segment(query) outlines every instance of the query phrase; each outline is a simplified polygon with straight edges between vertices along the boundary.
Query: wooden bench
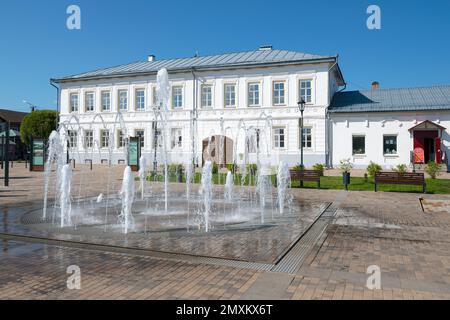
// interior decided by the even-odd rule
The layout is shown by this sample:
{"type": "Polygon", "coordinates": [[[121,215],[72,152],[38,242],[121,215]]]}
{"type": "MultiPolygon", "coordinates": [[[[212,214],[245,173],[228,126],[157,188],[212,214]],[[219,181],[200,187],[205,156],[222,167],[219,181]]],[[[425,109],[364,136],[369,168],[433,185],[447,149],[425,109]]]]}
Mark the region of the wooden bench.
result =
{"type": "Polygon", "coordinates": [[[317,184],[317,189],[320,189],[320,181],[321,173],[320,171],[312,170],[290,170],[291,180],[292,181],[298,181],[302,182],[306,181],[311,182],[316,182],[317,184]]]}
{"type": "Polygon", "coordinates": [[[385,172],[379,172],[375,174],[375,192],[377,192],[378,183],[379,184],[404,185],[411,185],[422,186],[423,190],[423,193],[426,193],[426,185],[425,178],[423,173],[407,173],[385,172]]]}

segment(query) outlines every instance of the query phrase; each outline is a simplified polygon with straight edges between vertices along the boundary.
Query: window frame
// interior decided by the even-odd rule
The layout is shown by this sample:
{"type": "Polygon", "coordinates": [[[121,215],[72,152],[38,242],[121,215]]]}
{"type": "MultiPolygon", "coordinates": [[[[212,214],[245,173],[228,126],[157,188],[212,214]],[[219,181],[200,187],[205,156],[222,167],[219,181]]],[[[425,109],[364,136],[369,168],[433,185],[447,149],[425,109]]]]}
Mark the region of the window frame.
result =
{"type": "Polygon", "coordinates": [[[284,80],[274,80],[272,83],[272,105],[275,106],[285,106],[287,105],[286,100],[287,100],[286,89],[287,82],[284,80]],[[276,84],[280,84],[281,82],[283,85],[283,103],[277,103],[275,100],[275,91],[276,93],[275,86],[276,84]]]}
{"type": "Polygon", "coordinates": [[[183,132],[182,128],[178,128],[178,127],[176,128],[171,128],[171,150],[178,149],[178,150],[183,148],[183,132]],[[179,139],[177,138],[181,138],[181,140],[179,139]],[[175,142],[175,146],[174,144],[175,142]],[[180,144],[181,142],[181,146],[180,144]]]}
{"type": "Polygon", "coordinates": [[[355,156],[365,156],[366,154],[366,135],[362,134],[353,134],[352,137],[352,155],[355,156]],[[364,148],[363,153],[355,153],[355,146],[354,139],[356,138],[363,138],[364,140],[364,148]]]}
{"type": "Polygon", "coordinates": [[[205,109],[209,109],[212,108],[213,104],[213,85],[211,84],[202,84],[201,87],[200,98],[201,108],[205,109]],[[209,101],[209,105],[205,104],[204,103],[204,90],[205,88],[209,88],[210,92],[209,93],[209,100],[205,99],[205,103],[207,101],[209,101]]]}
{"type": "Polygon", "coordinates": [[[174,110],[176,110],[183,109],[184,105],[184,101],[183,86],[181,85],[173,85],[171,88],[171,97],[172,103],[171,103],[173,111],[174,110]],[[180,94],[178,95],[176,95],[176,91],[176,90],[180,90],[180,94]],[[181,98],[179,99],[175,99],[176,96],[179,96],[181,98]],[[180,102],[180,105],[176,105],[176,102],[180,102]]]}
{"type": "Polygon", "coordinates": [[[118,111],[120,112],[124,111],[128,111],[129,107],[129,93],[128,89],[120,89],[116,92],[118,92],[117,97],[118,107],[118,111]],[[126,108],[124,109],[122,109],[122,100],[121,93],[126,93],[126,108]]]}
{"type": "Polygon", "coordinates": [[[87,113],[91,113],[95,112],[95,92],[93,91],[86,91],[84,94],[85,112],[87,113]],[[92,110],[88,110],[88,96],[91,95],[92,97],[92,110]]]}
{"type": "Polygon", "coordinates": [[[137,137],[141,137],[141,149],[145,148],[145,129],[135,129],[134,132],[134,136],[137,137]],[[138,134],[138,132],[139,132],[142,131],[142,135],[138,134]]]}
{"type": "Polygon", "coordinates": [[[94,147],[94,131],[90,129],[86,129],[88,130],[84,130],[84,149],[93,149],[94,147]],[[87,140],[89,137],[91,139],[89,145],[87,144],[87,140]],[[88,135],[88,133],[90,133],[90,137],[88,135]]]}
{"type": "MultiPolygon", "coordinates": [[[[299,79],[298,82],[298,100],[300,101],[301,98],[303,98],[305,102],[305,103],[310,105],[314,103],[313,94],[314,94],[313,89],[314,84],[312,83],[314,82],[313,79],[309,78],[304,78],[306,79],[299,79]],[[309,102],[307,98],[308,96],[307,94],[305,98],[302,94],[302,83],[305,82],[309,82],[310,84],[310,94],[309,96],[310,98],[309,102]]],[[[309,88],[305,88],[306,91],[309,88]]]]}
{"type": "Polygon", "coordinates": [[[145,88],[137,88],[134,90],[135,102],[134,100],[135,106],[135,111],[139,112],[147,110],[146,109],[146,92],[145,88]],[[143,93],[143,96],[139,96],[138,93],[143,93]],[[143,106],[141,107],[140,105],[142,102],[143,106]]]}
{"type": "Polygon", "coordinates": [[[399,148],[398,139],[398,135],[396,134],[383,134],[383,155],[388,157],[390,156],[394,157],[399,155],[399,153],[398,146],[399,148]],[[395,138],[395,153],[386,153],[385,142],[386,137],[395,138]]]}
{"type": "Polygon", "coordinates": [[[112,97],[111,90],[102,90],[101,93],[101,112],[111,112],[112,110],[112,103],[111,99],[112,97]],[[109,100],[109,109],[104,109],[104,94],[108,94],[109,97],[108,102],[109,100]]]}
{"type": "Polygon", "coordinates": [[[78,132],[75,130],[68,130],[67,133],[68,133],[69,149],[74,149],[78,148],[78,132]]]}
{"type": "Polygon", "coordinates": [[[286,127],[281,126],[279,127],[274,127],[273,130],[273,149],[279,150],[283,150],[287,148],[287,131],[286,127]],[[283,134],[281,135],[280,133],[276,133],[277,130],[283,130],[283,134]],[[283,136],[283,146],[281,146],[281,136],[283,136]],[[275,137],[280,137],[280,138],[278,142],[278,147],[277,144],[277,138],[275,137]]]}
{"type": "Polygon", "coordinates": [[[109,129],[100,129],[100,148],[102,149],[106,149],[110,148],[111,138],[111,134],[109,129]],[[107,138],[107,143],[105,146],[104,142],[104,138],[107,138]],[[104,133],[108,133],[107,137],[104,137],[104,133]]]}
{"type": "Polygon", "coordinates": [[[122,129],[117,129],[117,139],[116,141],[117,145],[117,149],[122,149],[126,147],[126,138],[127,138],[125,134],[122,129]]]}
{"type": "Polygon", "coordinates": [[[300,143],[305,143],[305,146],[303,146],[303,149],[310,150],[311,150],[314,148],[313,127],[311,126],[305,126],[302,128],[303,129],[298,131],[302,132],[302,137],[301,141],[299,141],[299,145],[301,149],[301,145],[300,143]],[[310,132],[310,145],[312,145],[308,147],[306,144],[307,140],[305,140],[305,136],[302,130],[309,130],[310,132]]]}
{"type": "Polygon", "coordinates": [[[78,113],[79,109],[79,93],[77,92],[71,92],[69,95],[69,105],[70,113],[78,113]],[[76,111],[74,108],[73,99],[71,98],[76,97],[76,111]]]}
{"type": "Polygon", "coordinates": [[[235,83],[224,83],[223,89],[224,101],[224,108],[236,108],[237,106],[237,84],[235,83]],[[233,95],[234,104],[227,104],[227,98],[228,100],[227,93],[227,87],[233,87],[234,89],[233,95]]]}
{"type": "Polygon", "coordinates": [[[247,83],[247,103],[248,107],[261,107],[261,100],[262,94],[261,90],[262,86],[260,81],[251,81],[247,83]],[[255,91],[252,91],[250,90],[251,86],[255,86],[255,84],[258,88],[257,93],[257,95],[254,94],[255,91]],[[257,103],[253,103],[256,101],[251,101],[251,99],[255,99],[256,98],[257,99],[257,103]]]}

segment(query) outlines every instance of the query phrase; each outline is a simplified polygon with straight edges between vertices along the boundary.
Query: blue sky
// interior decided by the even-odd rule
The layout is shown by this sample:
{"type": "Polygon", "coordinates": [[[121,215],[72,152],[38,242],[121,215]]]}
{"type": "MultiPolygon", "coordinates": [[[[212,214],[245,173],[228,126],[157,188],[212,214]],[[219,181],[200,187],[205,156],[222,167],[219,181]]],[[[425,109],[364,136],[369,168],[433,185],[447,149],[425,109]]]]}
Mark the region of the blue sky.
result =
{"type": "Polygon", "coordinates": [[[317,54],[339,54],[341,68],[348,83],[348,90],[367,88],[373,80],[379,81],[382,87],[395,87],[450,84],[450,18],[450,0],[421,1],[411,0],[368,1],[362,0],[330,1],[279,0],[275,1],[255,0],[188,0],[184,1],[118,0],[19,0],[9,1],[3,0],[0,5],[0,106],[17,110],[29,110],[22,101],[26,99],[42,109],[56,107],[56,90],[48,84],[50,78],[146,59],[147,54],[155,54],[158,59],[193,56],[197,50],[200,55],[257,49],[261,44],[272,44],[275,48],[293,50],[317,54]],[[366,29],[366,10],[369,4],[378,4],[382,11],[382,30],[373,31],[366,29]],[[72,4],[80,5],[82,12],[82,29],[74,31],[66,29],[66,8],[72,4]]]}

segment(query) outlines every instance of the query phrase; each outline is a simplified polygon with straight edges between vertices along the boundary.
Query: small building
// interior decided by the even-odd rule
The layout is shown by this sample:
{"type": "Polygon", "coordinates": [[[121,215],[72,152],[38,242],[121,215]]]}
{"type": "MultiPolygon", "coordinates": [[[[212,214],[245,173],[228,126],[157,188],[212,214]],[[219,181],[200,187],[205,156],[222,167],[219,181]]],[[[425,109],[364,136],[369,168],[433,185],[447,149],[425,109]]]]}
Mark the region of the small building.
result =
{"type": "Polygon", "coordinates": [[[332,151],[332,165],[337,166],[341,160],[350,158],[356,167],[365,168],[371,161],[379,164],[388,169],[399,164],[412,165],[422,165],[431,161],[448,164],[450,141],[449,131],[450,125],[450,86],[438,86],[414,88],[380,89],[378,83],[374,83],[372,90],[342,92],[336,93],[329,108],[332,151]]]}
{"type": "Polygon", "coordinates": [[[9,123],[10,130],[9,134],[10,138],[10,160],[24,160],[26,157],[26,146],[22,142],[20,136],[20,127],[25,117],[29,113],[15,111],[6,109],[0,109],[0,145],[2,146],[0,149],[0,159],[4,158],[3,157],[3,149],[4,137],[6,137],[5,126],[6,123],[9,123]]]}

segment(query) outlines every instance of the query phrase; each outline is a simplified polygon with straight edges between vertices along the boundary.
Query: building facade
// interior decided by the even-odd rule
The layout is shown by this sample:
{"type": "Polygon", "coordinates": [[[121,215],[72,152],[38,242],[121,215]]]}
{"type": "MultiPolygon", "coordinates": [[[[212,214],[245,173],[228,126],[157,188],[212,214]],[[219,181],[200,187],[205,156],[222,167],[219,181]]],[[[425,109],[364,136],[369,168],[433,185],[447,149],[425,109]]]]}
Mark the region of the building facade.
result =
{"type": "Polygon", "coordinates": [[[160,134],[161,124],[156,123],[153,108],[156,104],[156,77],[158,69],[165,68],[169,71],[171,90],[167,115],[166,138],[170,163],[185,163],[194,148],[199,165],[209,157],[221,164],[242,162],[247,153],[249,162],[255,162],[257,147],[273,166],[282,160],[294,165],[300,162],[300,138],[298,102],[302,97],[305,103],[303,142],[305,164],[326,163],[329,156],[326,136],[327,126],[327,110],[334,94],[344,83],[336,56],[325,57],[263,47],[255,51],[192,58],[156,61],[153,56],[147,61],[54,80],[60,85],[61,122],[66,124],[73,156],[82,162],[91,158],[96,163],[106,162],[111,148],[113,164],[125,162],[124,137],[142,136],[142,153],[151,158],[155,145],[160,143],[154,136],[160,134]],[[211,150],[211,145],[224,140],[223,156],[218,157],[211,150]],[[251,146],[244,135],[250,127],[256,135],[257,146],[251,146]],[[194,113],[196,120],[194,139],[196,145],[192,146],[191,136],[194,113]]]}
{"type": "Polygon", "coordinates": [[[350,159],[356,167],[365,167],[372,161],[388,168],[399,164],[424,163],[429,161],[446,162],[449,145],[450,109],[450,87],[440,87],[386,90],[377,86],[367,91],[342,92],[346,83],[339,67],[337,56],[321,56],[262,47],[254,51],[158,61],[153,55],[146,61],[108,68],[52,80],[60,86],[61,123],[65,125],[72,156],[80,163],[90,159],[95,163],[111,162],[115,164],[126,162],[126,138],[140,136],[143,155],[152,158],[156,147],[163,143],[161,125],[153,110],[157,106],[156,83],[158,69],[166,68],[169,72],[171,93],[168,104],[165,142],[170,163],[187,163],[194,153],[198,166],[207,160],[212,160],[219,164],[240,163],[253,163],[264,158],[271,166],[285,160],[290,166],[300,163],[301,140],[303,145],[304,163],[307,167],[319,163],[337,167],[341,159],[350,159]],[[305,103],[302,134],[300,130],[298,102],[303,99],[305,103]]]}

